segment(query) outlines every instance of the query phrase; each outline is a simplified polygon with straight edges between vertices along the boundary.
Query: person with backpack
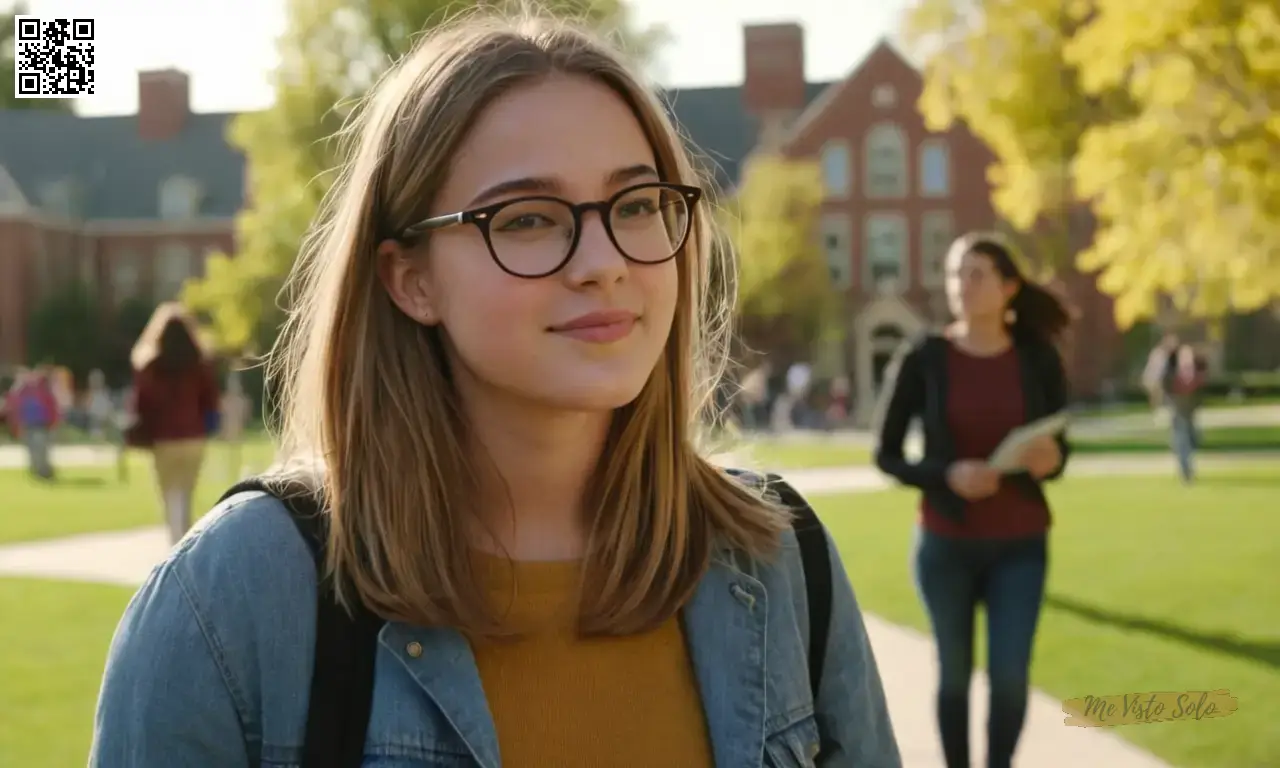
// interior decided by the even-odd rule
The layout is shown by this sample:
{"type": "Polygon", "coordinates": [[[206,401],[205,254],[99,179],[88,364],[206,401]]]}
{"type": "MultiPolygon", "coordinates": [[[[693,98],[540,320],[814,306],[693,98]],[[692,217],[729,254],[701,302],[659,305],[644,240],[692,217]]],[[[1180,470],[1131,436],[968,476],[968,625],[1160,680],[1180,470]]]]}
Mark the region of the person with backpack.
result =
{"type": "Polygon", "coordinates": [[[986,765],[990,768],[1010,768],[1025,719],[1033,644],[1044,595],[1051,514],[1042,484],[1062,475],[1069,450],[1063,435],[1039,437],[1024,449],[1017,472],[994,467],[987,462],[1012,429],[1062,411],[1067,407],[1067,383],[1057,343],[1071,320],[1068,311],[1054,293],[1024,277],[1008,246],[997,236],[973,232],[956,240],[946,257],[946,294],[956,322],[941,333],[928,333],[895,357],[879,429],[876,462],[883,472],[921,491],[914,557],[916,584],[932,625],[940,665],[936,710],[946,768],[970,767],[970,686],[973,670],[975,620],[979,605],[985,606],[990,692],[986,765]],[[906,458],[904,444],[909,424],[919,418],[924,436],[924,456],[918,460],[906,458]]]}
{"type": "Polygon", "coordinates": [[[53,433],[61,419],[61,412],[48,368],[43,366],[30,371],[20,372],[7,396],[5,410],[10,422],[10,430],[23,444],[27,452],[29,470],[35,478],[47,481],[56,478],[52,458],[53,433]]]}
{"type": "Polygon", "coordinates": [[[604,42],[563,22],[534,17],[510,20],[489,11],[429,32],[378,82],[352,127],[353,143],[292,276],[297,298],[271,360],[282,419],[280,455],[272,471],[232,490],[158,568],[131,602],[111,643],[100,696],[90,765],[100,768],[411,765],[545,767],[710,766],[901,767],[879,675],[858,604],[831,538],[806,504],[779,479],[725,471],[695,451],[696,430],[725,359],[725,275],[688,155],[658,96],[604,42]]]}

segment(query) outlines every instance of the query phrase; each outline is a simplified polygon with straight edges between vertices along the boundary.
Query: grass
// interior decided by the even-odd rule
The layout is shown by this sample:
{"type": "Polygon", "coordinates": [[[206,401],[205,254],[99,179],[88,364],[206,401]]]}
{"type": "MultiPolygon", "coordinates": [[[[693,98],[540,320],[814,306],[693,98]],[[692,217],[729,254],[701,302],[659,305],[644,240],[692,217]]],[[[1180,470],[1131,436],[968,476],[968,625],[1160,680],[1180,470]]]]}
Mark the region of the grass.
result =
{"type": "MultiPolygon", "coordinates": [[[[1280,558],[1280,516],[1274,512],[1280,493],[1280,467],[1270,466],[1207,474],[1201,483],[1186,490],[1164,478],[1071,478],[1052,487],[1055,514],[1049,590],[1032,672],[1035,684],[1058,698],[1152,691],[1230,689],[1241,704],[1233,716],[1213,720],[1122,727],[1118,733],[1182,768],[1253,768],[1280,764],[1280,653],[1280,585],[1273,566],[1280,558]]],[[[82,764],[91,738],[92,712],[109,638],[132,590],[126,588],[21,579],[0,579],[0,616],[21,618],[0,625],[0,764],[52,768],[82,764]]],[[[897,623],[928,629],[911,582],[909,562],[915,500],[910,492],[895,490],[881,493],[831,496],[814,500],[839,542],[864,608],[897,623]]],[[[0,515],[0,543],[155,523],[159,519],[146,465],[137,457],[128,485],[115,485],[111,468],[69,471],[66,477],[88,479],[52,487],[35,485],[18,473],[0,473],[0,498],[7,500],[0,515]]],[[[208,505],[226,483],[214,476],[202,487],[200,503],[208,505]]],[[[827,449],[857,447],[833,443],[827,449]]]]}
{"type": "MultiPolygon", "coordinates": [[[[119,530],[161,523],[160,505],[148,454],[133,451],[129,457],[127,478],[122,481],[118,476],[116,466],[66,468],[59,471],[58,481],[53,483],[37,482],[22,470],[0,470],[0,497],[5,501],[0,507],[0,544],[60,537],[89,532],[119,530]]],[[[228,447],[215,442],[210,447],[194,507],[198,511],[208,510],[231,482],[228,447]]],[[[269,446],[262,441],[245,445],[242,460],[251,467],[265,466],[270,456],[269,446]]]]}
{"type": "MultiPolygon", "coordinates": [[[[1162,478],[1079,478],[1066,480],[1051,491],[1055,514],[1048,595],[1037,642],[1033,683],[1058,698],[1158,691],[1230,689],[1240,702],[1237,713],[1221,719],[1121,727],[1117,733],[1182,768],[1257,768],[1280,765],[1280,619],[1280,585],[1274,565],[1280,558],[1280,518],[1275,509],[1280,493],[1280,471],[1274,466],[1211,475],[1187,490],[1162,478]]],[[[927,631],[927,622],[914,590],[909,565],[916,500],[910,492],[898,490],[822,499],[817,506],[837,537],[864,609],[890,620],[927,631]]]]}
{"type": "MultiPolygon", "coordinates": [[[[1236,453],[1280,451],[1280,424],[1250,426],[1226,426],[1202,429],[1198,450],[1203,453],[1236,453]]],[[[1080,454],[1149,453],[1168,453],[1170,449],[1170,433],[1168,428],[1153,427],[1136,431],[1127,431],[1112,435],[1071,438],[1073,450],[1080,454]]]]}
{"type": "Polygon", "coordinates": [[[778,470],[802,468],[833,467],[868,464],[871,460],[871,450],[869,446],[853,443],[843,439],[815,435],[801,434],[791,437],[782,438],[768,437],[759,437],[747,443],[734,453],[740,453],[754,465],[767,470],[778,470]]]}
{"type": "Polygon", "coordinates": [[[93,713],[107,648],[115,628],[133,589],[97,585],[18,579],[0,579],[0,616],[8,617],[0,626],[0,726],[0,765],[33,768],[65,768],[85,764],[92,736],[93,713]]]}

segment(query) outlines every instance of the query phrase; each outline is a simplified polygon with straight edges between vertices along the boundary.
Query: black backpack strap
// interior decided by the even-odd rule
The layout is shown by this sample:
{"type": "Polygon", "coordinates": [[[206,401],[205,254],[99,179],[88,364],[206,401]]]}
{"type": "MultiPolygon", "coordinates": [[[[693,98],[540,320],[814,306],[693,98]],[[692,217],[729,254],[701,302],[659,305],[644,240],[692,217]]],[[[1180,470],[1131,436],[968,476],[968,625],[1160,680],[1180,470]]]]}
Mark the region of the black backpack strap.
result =
{"type": "Polygon", "coordinates": [[[792,525],[799,546],[806,589],[810,625],[808,658],[811,692],[816,702],[823,674],[827,641],[829,636],[833,595],[830,554],[825,530],[816,513],[800,493],[774,473],[763,478],[739,469],[727,469],[730,475],[758,485],[763,481],[794,514],[792,525]]]}
{"type": "MultiPolygon", "coordinates": [[[[352,615],[338,604],[332,582],[319,576],[315,637],[315,652],[301,765],[305,768],[357,768],[362,764],[365,739],[372,708],[378,633],[384,622],[361,604],[352,615]]],[[[222,498],[254,490],[270,494],[281,501],[316,560],[318,574],[322,574],[327,536],[327,520],[319,500],[314,495],[285,493],[259,479],[251,479],[235,485],[222,498]]]]}
{"type": "Polygon", "coordinates": [[[782,503],[793,511],[794,516],[792,525],[799,547],[806,587],[810,628],[808,659],[811,691],[816,701],[822,679],[830,627],[833,593],[830,556],[826,534],[823,525],[811,506],[796,490],[776,475],[768,475],[770,488],[777,492],[782,503]]]}

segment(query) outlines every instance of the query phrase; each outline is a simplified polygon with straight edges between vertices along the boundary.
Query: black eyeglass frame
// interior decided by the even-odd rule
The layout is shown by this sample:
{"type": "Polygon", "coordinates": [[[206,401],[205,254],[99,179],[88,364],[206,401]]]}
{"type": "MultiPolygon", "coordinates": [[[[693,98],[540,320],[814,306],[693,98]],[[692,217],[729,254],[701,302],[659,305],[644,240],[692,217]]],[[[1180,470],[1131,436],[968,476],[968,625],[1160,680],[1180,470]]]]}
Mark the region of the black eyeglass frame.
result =
{"type": "Polygon", "coordinates": [[[693,228],[693,220],[696,204],[704,195],[703,189],[696,186],[663,182],[646,182],[624,188],[605,200],[574,203],[552,195],[531,195],[506,200],[469,210],[427,218],[403,229],[396,239],[405,242],[427,232],[465,224],[473,224],[480,230],[491,258],[506,273],[518,278],[537,279],[550,276],[560,271],[573,259],[580,240],[585,212],[592,211],[599,213],[603,227],[610,241],[623,257],[633,263],[647,265],[661,264],[672,259],[682,251],[693,228]],[[571,211],[574,226],[573,237],[563,259],[549,270],[535,274],[525,274],[513,271],[498,258],[491,238],[491,223],[498,213],[509,206],[532,201],[547,201],[562,204],[571,211]],[[680,195],[689,209],[685,229],[679,242],[668,257],[657,261],[644,261],[632,258],[619,243],[615,235],[609,213],[617,203],[626,196],[644,189],[665,189],[680,195]]]}

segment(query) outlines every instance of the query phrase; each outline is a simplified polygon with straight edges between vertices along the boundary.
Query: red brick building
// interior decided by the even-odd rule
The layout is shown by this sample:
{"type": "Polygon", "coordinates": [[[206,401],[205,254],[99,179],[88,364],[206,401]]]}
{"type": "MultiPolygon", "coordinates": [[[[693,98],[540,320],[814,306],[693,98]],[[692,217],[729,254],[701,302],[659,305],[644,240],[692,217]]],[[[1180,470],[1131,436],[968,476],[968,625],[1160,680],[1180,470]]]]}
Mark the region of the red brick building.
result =
{"type": "Polygon", "coordinates": [[[162,300],[176,296],[184,280],[201,274],[206,253],[232,247],[233,218],[243,199],[244,161],[225,139],[229,114],[191,114],[187,75],[176,71],[158,71],[139,74],[139,112],[133,116],[84,118],[69,114],[29,110],[0,111],[0,368],[26,362],[26,320],[37,304],[60,286],[77,279],[95,287],[106,302],[117,305],[129,299],[162,300]]]}
{"type": "MultiPolygon", "coordinates": [[[[847,343],[822,355],[824,367],[853,374],[857,399],[864,409],[873,400],[890,354],[903,338],[945,317],[939,261],[952,238],[963,231],[996,227],[985,170],[992,159],[985,147],[961,127],[939,135],[928,132],[915,108],[922,86],[920,74],[886,43],[879,44],[845,79],[814,84],[804,77],[804,33],[797,24],[753,25],[744,30],[745,82],[740,86],[676,90],[668,94],[673,113],[700,152],[715,165],[719,183],[731,187],[750,152],[762,147],[820,162],[828,192],[820,233],[836,283],[847,295],[847,343]]],[[[244,159],[226,140],[229,114],[192,114],[189,108],[187,75],[172,70],[139,74],[139,113],[135,116],[94,118],[46,112],[5,112],[0,123],[0,366],[24,361],[25,320],[37,302],[60,284],[77,277],[98,286],[105,301],[116,304],[130,298],[161,300],[175,296],[184,280],[201,274],[206,253],[232,247],[233,217],[244,201],[244,159]]],[[[1116,370],[1121,350],[1108,301],[1097,293],[1091,280],[1077,277],[1068,281],[1083,319],[1070,367],[1079,394],[1091,394],[1116,370]]]]}
{"type": "MultiPolygon", "coordinates": [[[[907,337],[947,319],[941,262],[953,238],[966,231],[999,229],[985,172],[994,158],[987,148],[961,126],[940,134],[928,131],[916,107],[923,85],[920,73],[887,43],[881,42],[845,79],[827,85],[812,99],[804,74],[804,36],[799,25],[782,24],[748,28],[744,34],[745,80],[742,97],[749,114],[759,123],[759,147],[820,162],[827,194],[822,211],[820,236],[836,286],[845,293],[848,310],[846,343],[827,354],[826,364],[852,373],[859,416],[867,418],[891,354],[907,337]]],[[[1114,323],[1111,304],[1086,276],[1070,275],[1064,286],[1082,318],[1075,335],[1088,343],[1072,345],[1068,363],[1077,394],[1095,395],[1104,379],[1114,375],[1123,348],[1114,323]]],[[[1078,233],[1082,247],[1087,232],[1078,233]]]]}

